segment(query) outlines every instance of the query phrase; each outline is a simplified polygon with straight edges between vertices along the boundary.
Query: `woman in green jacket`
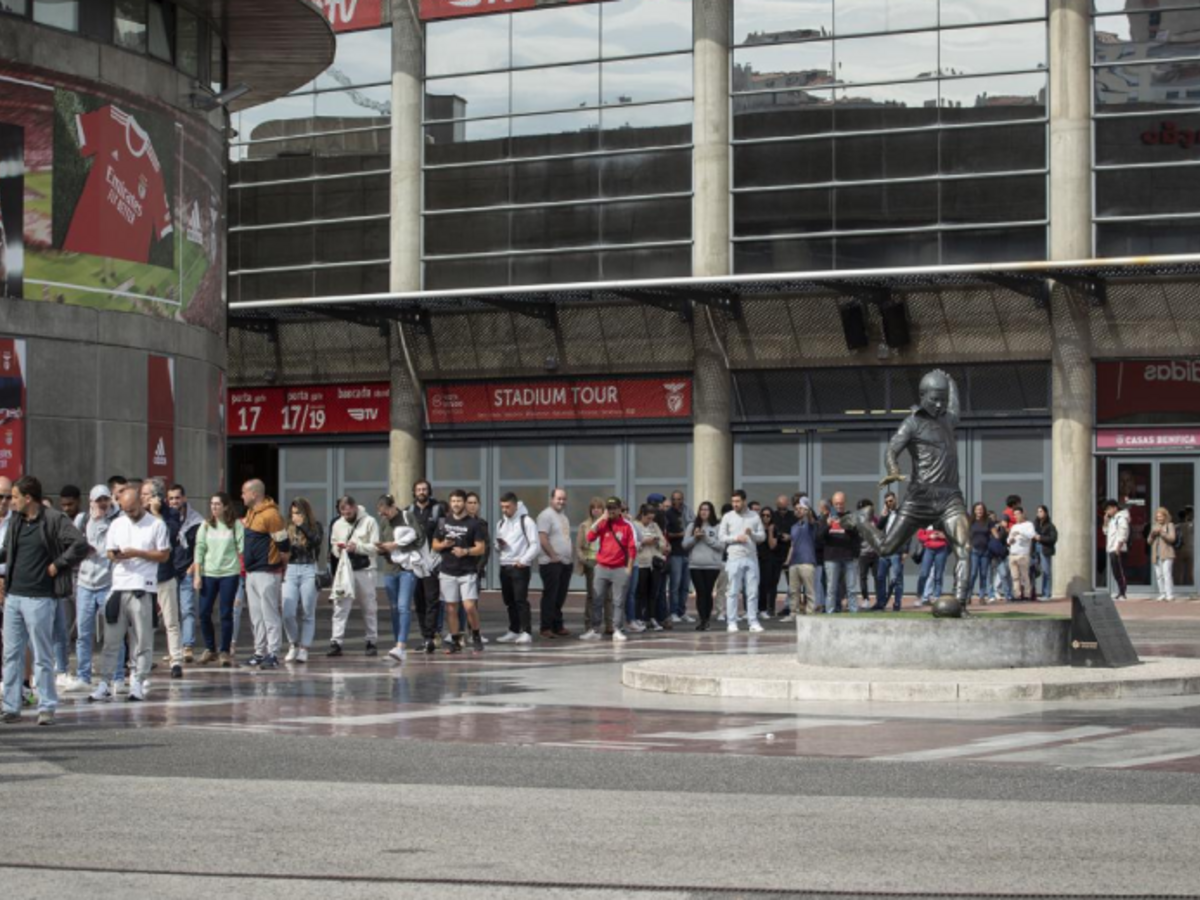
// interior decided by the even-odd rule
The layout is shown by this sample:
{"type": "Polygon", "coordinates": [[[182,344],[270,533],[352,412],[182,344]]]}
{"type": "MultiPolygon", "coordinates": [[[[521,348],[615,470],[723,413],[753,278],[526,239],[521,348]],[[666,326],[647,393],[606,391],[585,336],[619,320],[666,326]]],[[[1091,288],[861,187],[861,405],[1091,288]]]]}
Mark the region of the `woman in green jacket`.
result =
{"type": "Polygon", "coordinates": [[[222,667],[231,667],[230,644],[233,638],[233,607],[238,588],[242,555],[244,551],[244,528],[235,511],[231,497],[224,493],[216,493],[210,498],[210,516],[198,530],[195,549],[194,586],[201,596],[200,621],[206,649],[198,661],[204,665],[219,659],[222,667]],[[218,656],[212,620],[213,604],[219,596],[221,636],[218,656]]]}

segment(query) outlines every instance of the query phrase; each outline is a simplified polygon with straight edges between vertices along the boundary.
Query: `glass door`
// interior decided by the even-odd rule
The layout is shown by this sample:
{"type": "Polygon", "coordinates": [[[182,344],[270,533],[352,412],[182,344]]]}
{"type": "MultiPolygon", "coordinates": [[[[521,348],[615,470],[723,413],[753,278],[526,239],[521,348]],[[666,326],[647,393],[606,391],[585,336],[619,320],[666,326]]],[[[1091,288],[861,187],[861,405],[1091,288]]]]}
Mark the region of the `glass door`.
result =
{"type": "MultiPolygon", "coordinates": [[[[1106,470],[1107,496],[1116,499],[1130,515],[1130,537],[1123,561],[1130,595],[1156,595],[1159,591],[1153,571],[1149,536],[1158,508],[1166,508],[1176,526],[1182,533],[1181,546],[1177,547],[1173,573],[1177,596],[1194,595],[1196,586],[1194,512],[1197,499],[1196,461],[1132,459],[1108,457],[1106,470]]],[[[1105,562],[1103,531],[1097,536],[1098,558],[1098,584],[1110,584],[1111,575],[1105,562]]],[[[1098,503],[1100,526],[1102,530],[1103,510],[1098,503]]]]}

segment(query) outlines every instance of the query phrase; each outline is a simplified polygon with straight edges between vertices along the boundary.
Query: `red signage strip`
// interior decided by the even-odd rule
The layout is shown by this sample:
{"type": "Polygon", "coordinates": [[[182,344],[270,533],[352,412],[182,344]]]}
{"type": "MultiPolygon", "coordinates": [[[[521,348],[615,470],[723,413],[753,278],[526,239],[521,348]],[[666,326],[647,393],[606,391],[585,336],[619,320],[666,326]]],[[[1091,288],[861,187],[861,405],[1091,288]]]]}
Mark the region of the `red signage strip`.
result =
{"type": "Polygon", "coordinates": [[[602,2],[599,0],[420,0],[420,19],[431,20],[509,12],[559,5],[602,2]]]}
{"type": "Polygon", "coordinates": [[[1191,424],[1200,422],[1200,359],[1148,359],[1144,360],[1101,362],[1096,363],[1096,402],[1097,424],[1191,424]]]}
{"type": "Polygon", "coordinates": [[[381,26],[383,21],[382,0],[321,0],[322,7],[335,32],[346,32],[376,28],[381,26]]]}
{"type": "Polygon", "coordinates": [[[228,433],[230,437],[320,435],[387,433],[390,427],[390,385],[385,382],[333,385],[234,389],[229,392],[228,415],[228,433]]]}
{"type": "Polygon", "coordinates": [[[593,378],[515,382],[473,382],[427,386],[426,392],[429,425],[495,424],[523,422],[652,419],[688,419],[692,413],[692,378],[668,376],[661,378],[616,379],[593,378]]]}
{"type": "Polygon", "coordinates": [[[148,358],[148,408],[147,412],[148,458],[147,472],[150,477],[163,477],[170,484],[174,479],[174,460],[175,398],[174,386],[175,364],[174,358],[150,354],[148,358]]]}
{"type": "Polygon", "coordinates": [[[1193,452],[1200,451],[1200,428],[1131,428],[1129,429],[1104,429],[1096,432],[1096,447],[1098,451],[1136,453],[1193,452]]]}
{"type": "Polygon", "coordinates": [[[26,344],[22,339],[0,338],[0,475],[15,481],[25,474],[25,454],[26,386],[24,373],[27,369],[26,344]]]}

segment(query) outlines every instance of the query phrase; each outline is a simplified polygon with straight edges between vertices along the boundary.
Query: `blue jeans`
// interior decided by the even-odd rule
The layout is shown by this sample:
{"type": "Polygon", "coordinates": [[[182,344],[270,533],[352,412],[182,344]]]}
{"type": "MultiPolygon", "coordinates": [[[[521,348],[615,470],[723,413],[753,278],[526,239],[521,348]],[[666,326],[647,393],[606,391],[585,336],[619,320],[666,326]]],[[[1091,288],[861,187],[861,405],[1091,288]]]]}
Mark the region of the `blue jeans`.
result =
{"type": "Polygon", "coordinates": [[[407,643],[411,626],[412,602],[417,582],[415,574],[410,571],[402,571],[395,574],[384,575],[384,585],[391,609],[391,621],[393,636],[396,643],[402,645],[407,643]]]}
{"type": "Polygon", "coordinates": [[[1002,559],[993,559],[992,564],[994,568],[993,584],[996,597],[1008,601],[1013,600],[1013,585],[1007,557],[1002,559]]]}
{"type": "Polygon", "coordinates": [[[922,601],[931,602],[941,596],[943,585],[943,576],[949,553],[949,545],[936,550],[927,547],[923,555],[918,595],[922,601]]]}
{"type": "Polygon", "coordinates": [[[681,617],[686,615],[689,590],[689,576],[690,562],[688,556],[684,552],[673,553],[669,560],[669,583],[670,613],[681,617]]]}
{"type": "Polygon", "coordinates": [[[629,584],[626,594],[625,600],[626,622],[637,620],[637,596],[636,591],[639,578],[640,567],[635,565],[633,568],[629,578],[629,584]]]}
{"type": "Polygon", "coordinates": [[[289,642],[307,648],[311,646],[315,637],[318,590],[316,582],[317,568],[315,564],[296,564],[287,567],[282,587],[282,607],[283,627],[289,642]]]}
{"type": "Polygon", "coordinates": [[[902,606],[902,601],[904,586],[904,563],[902,554],[895,554],[888,557],[881,557],[877,565],[878,588],[876,599],[876,605],[881,608],[886,608],[889,597],[893,597],[893,608],[899,610],[902,606]]]}
{"type": "Polygon", "coordinates": [[[181,635],[181,645],[186,648],[194,648],[196,641],[195,631],[197,611],[196,596],[193,581],[193,576],[189,574],[178,578],[178,599],[180,615],[181,635]]]}
{"type": "Polygon", "coordinates": [[[53,651],[56,674],[68,674],[69,658],[69,629],[66,600],[56,604],[53,628],[53,651]]]}
{"type": "Polygon", "coordinates": [[[825,603],[825,613],[832,613],[837,609],[842,598],[847,598],[849,612],[854,613],[858,612],[857,560],[827,561],[823,564],[827,581],[825,603]]]}
{"type": "Polygon", "coordinates": [[[759,571],[757,558],[742,557],[727,560],[725,568],[727,579],[726,615],[728,624],[736,624],[739,594],[744,590],[748,623],[756,623],[758,618],[759,571]]]}
{"type": "Polygon", "coordinates": [[[26,646],[32,645],[34,660],[34,677],[38,699],[38,711],[54,712],[58,704],[54,674],[53,643],[54,623],[59,600],[55,598],[36,598],[10,594],[5,598],[3,632],[4,641],[3,666],[4,691],[2,707],[4,713],[19,713],[22,706],[22,686],[26,646]]]}
{"type": "Polygon", "coordinates": [[[207,650],[217,653],[218,647],[212,621],[213,605],[219,600],[219,613],[221,628],[219,652],[229,653],[230,645],[236,634],[234,603],[238,592],[241,579],[237,576],[213,577],[202,577],[201,589],[200,620],[202,635],[207,650]]]}
{"type": "Polygon", "coordinates": [[[235,596],[235,600],[231,617],[231,641],[236,642],[240,629],[241,618],[243,613],[246,608],[246,595],[245,576],[239,576],[235,596]]]}
{"type": "Polygon", "coordinates": [[[1040,545],[1035,544],[1035,551],[1041,570],[1041,586],[1039,592],[1039,596],[1044,599],[1051,597],[1052,591],[1051,589],[1052,557],[1046,554],[1045,549],[1040,545]]]}
{"type": "MultiPolygon", "coordinates": [[[[92,680],[93,652],[95,636],[97,628],[97,616],[103,613],[110,591],[109,587],[95,590],[79,587],[77,591],[76,599],[77,613],[77,666],[76,675],[79,680],[90,684],[92,680]]],[[[126,660],[126,648],[123,642],[118,653],[117,671],[123,673],[126,660]]]]}
{"type": "Polygon", "coordinates": [[[983,598],[994,598],[995,594],[990,577],[991,569],[990,556],[987,550],[979,551],[972,549],[970,559],[970,574],[968,584],[968,596],[975,592],[975,587],[978,583],[978,597],[983,598]]]}

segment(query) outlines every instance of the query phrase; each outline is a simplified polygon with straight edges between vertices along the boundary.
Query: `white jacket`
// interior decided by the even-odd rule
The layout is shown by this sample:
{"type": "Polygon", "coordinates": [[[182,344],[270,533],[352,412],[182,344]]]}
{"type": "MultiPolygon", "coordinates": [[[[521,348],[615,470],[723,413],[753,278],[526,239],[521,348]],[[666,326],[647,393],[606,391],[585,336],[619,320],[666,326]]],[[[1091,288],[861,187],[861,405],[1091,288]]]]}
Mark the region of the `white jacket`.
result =
{"type": "Polygon", "coordinates": [[[358,520],[352,524],[340,515],[332,527],[330,539],[332,556],[340,559],[342,551],[338,543],[356,543],[356,552],[370,557],[373,563],[378,554],[375,544],[381,540],[378,524],[374,517],[368,515],[364,507],[358,506],[358,520]]]}
{"type": "Polygon", "coordinates": [[[407,551],[399,549],[400,546],[407,546],[416,543],[417,530],[409,526],[399,526],[394,529],[394,539],[398,546],[390,555],[391,562],[423,579],[435,573],[440,564],[440,556],[431,552],[428,542],[422,542],[414,549],[407,551]]]}
{"type": "Polygon", "coordinates": [[[1106,553],[1116,553],[1128,548],[1128,544],[1130,533],[1130,517],[1127,510],[1120,510],[1109,519],[1105,527],[1106,545],[1106,553]]]}
{"type": "Polygon", "coordinates": [[[518,503],[516,514],[511,518],[501,515],[495,529],[494,542],[501,566],[510,566],[519,563],[527,567],[532,566],[540,551],[540,544],[536,522],[528,513],[523,503],[518,503]]]}
{"type": "Polygon", "coordinates": [[[740,514],[732,510],[722,517],[718,530],[718,537],[725,546],[728,560],[749,558],[757,561],[757,549],[755,545],[763,542],[767,537],[759,514],[747,508],[740,514]],[[747,529],[750,529],[750,541],[743,543],[735,539],[745,534],[747,529]]]}

